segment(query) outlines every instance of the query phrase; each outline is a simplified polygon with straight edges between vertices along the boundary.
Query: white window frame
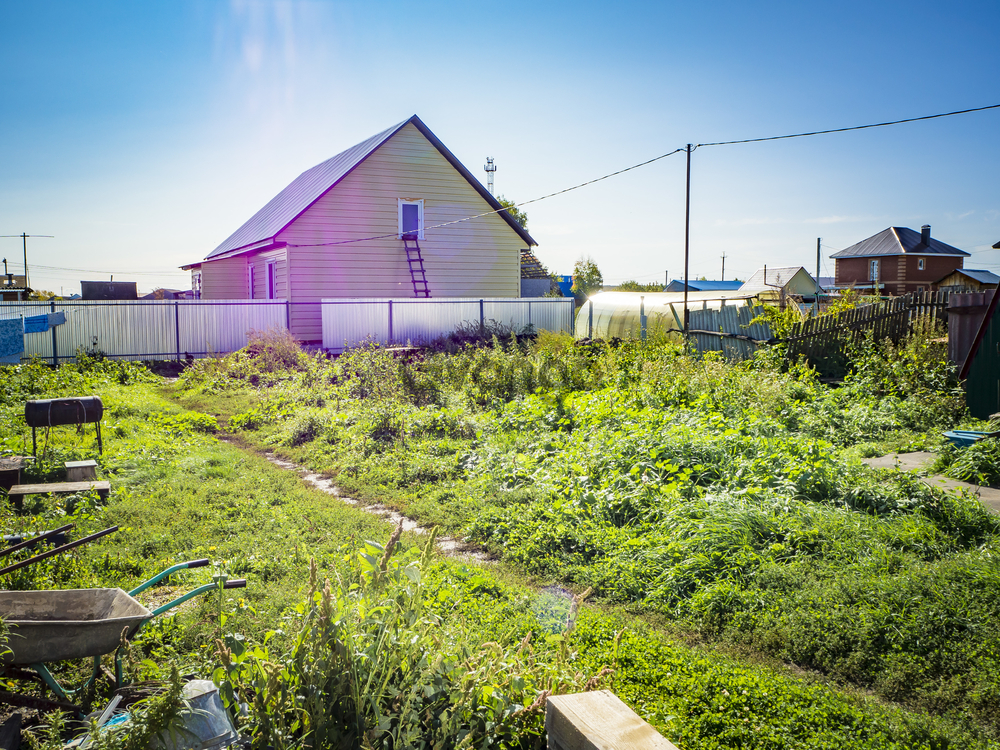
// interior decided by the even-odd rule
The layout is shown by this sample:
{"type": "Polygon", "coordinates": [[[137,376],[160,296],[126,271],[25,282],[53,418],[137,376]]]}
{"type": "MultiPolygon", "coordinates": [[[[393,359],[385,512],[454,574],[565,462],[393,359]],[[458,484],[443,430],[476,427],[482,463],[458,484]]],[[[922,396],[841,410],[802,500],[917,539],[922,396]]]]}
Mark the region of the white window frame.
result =
{"type": "Polygon", "coordinates": [[[424,199],[414,200],[402,199],[401,197],[398,201],[398,238],[403,239],[403,205],[414,205],[418,206],[418,224],[417,239],[424,240],[424,199]]]}
{"type": "Polygon", "coordinates": [[[880,267],[880,263],[879,259],[871,259],[869,266],[869,280],[875,282],[879,280],[880,267]]]}
{"type": "Polygon", "coordinates": [[[923,258],[918,258],[917,261],[917,270],[921,271],[925,270],[925,259],[923,258]]]}
{"type": "Polygon", "coordinates": [[[268,260],[266,263],[266,275],[265,279],[266,285],[265,293],[267,299],[275,299],[276,297],[277,276],[276,271],[276,260],[268,260]]]}
{"type": "Polygon", "coordinates": [[[248,275],[249,295],[249,299],[255,299],[255,279],[256,275],[254,262],[252,260],[248,265],[248,275]]]}

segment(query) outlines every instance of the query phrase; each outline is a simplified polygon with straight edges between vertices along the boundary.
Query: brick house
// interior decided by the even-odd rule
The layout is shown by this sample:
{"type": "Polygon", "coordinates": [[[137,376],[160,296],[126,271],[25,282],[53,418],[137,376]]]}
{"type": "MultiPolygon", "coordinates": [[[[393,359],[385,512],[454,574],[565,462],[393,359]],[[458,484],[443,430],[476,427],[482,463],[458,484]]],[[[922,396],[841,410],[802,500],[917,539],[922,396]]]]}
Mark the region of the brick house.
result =
{"type": "Polygon", "coordinates": [[[935,283],[963,266],[964,258],[971,254],[930,237],[930,225],[923,225],[920,232],[904,227],[891,227],[867,239],[830,256],[835,260],[835,287],[840,288],[851,286],[861,289],[878,289],[885,294],[896,295],[930,290],[935,283]]]}

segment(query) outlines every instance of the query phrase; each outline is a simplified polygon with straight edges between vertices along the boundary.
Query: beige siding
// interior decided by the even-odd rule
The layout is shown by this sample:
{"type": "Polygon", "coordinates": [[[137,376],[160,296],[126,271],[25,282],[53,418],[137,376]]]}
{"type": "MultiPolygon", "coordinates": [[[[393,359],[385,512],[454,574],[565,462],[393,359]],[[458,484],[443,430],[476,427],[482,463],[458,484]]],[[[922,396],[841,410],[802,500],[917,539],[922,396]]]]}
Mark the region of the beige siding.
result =
{"type": "Polygon", "coordinates": [[[287,299],[287,265],[285,249],[278,249],[250,255],[247,260],[247,264],[254,269],[254,280],[253,299],[267,299],[267,263],[273,261],[275,265],[275,299],[287,299]]]}
{"type": "MultiPolygon", "coordinates": [[[[348,244],[313,247],[294,247],[398,233],[398,199],[424,201],[424,227],[431,226],[491,210],[488,203],[411,123],[395,135],[276,238],[288,243],[288,264],[293,302],[311,302],[326,297],[413,297],[413,288],[402,241],[395,238],[348,244]]],[[[500,216],[493,215],[446,227],[425,230],[425,237],[420,243],[431,297],[518,297],[520,293],[520,250],[527,245],[500,216]]],[[[292,305],[292,331],[303,340],[320,340],[321,328],[318,305],[292,305]]]]}
{"type": "Polygon", "coordinates": [[[247,267],[247,260],[242,256],[203,262],[201,268],[203,276],[203,284],[202,299],[244,299],[248,298],[247,267]]]}

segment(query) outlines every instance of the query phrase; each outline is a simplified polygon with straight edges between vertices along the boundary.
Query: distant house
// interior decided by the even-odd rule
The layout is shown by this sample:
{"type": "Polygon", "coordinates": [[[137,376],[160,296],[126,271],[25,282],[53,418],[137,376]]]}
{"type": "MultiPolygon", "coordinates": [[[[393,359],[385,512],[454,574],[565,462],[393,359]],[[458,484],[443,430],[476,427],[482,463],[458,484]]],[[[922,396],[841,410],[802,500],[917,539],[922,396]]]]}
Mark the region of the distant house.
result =
{"type": "Polygon", "coordinates": [[[521,251],[520,280],[520,297],[542,297],[552,291],[553,283],[551,276],[546,268],[532,252],[526,249],[521,251]]]}
{"type": "Polygon", "coordinates": [[[196,298],[192,290],[180,290],[163,288],[159,288],[139,298],[143,300],[188,300],[196,298]]]}
{"type": "MultiPolygon", "coordinates": [[[[33,290],[28,287],[26,277],[22,275],[16,275],[12,273],[8,273],[0,278],[0,301],[27,301],[33,290]]],[[[6,259],[4,263],[6,271],[6,259]]]]}
{"type": "Polygon", "coordinates": [[[890,227],[867,239],[830,256],[836,261],[835,280],[838,288],[853,286],[860,289],[879,290],[884,293],[897,294],[929,290],[936,282],[962,266],[969,253],[930,237],[930,225],[923,225],[919,233],[906,227],[890,227]]]}
{"type": "Polygon", "coordinates": [[[790,267],[769,267],[765,266],[757,271],[744,283],[737,289],[741,294],[756,295],[764,300],[781,301],[792,296],[813,298],[822,291],[814,278],[802,266],[790,267]]]}
{"type": "Polygon", "coordinates": [[[1000,283],[1000,276],[987,270],[977,270],[960,268],[937,282],[933,285],[937,290],[961,293],[975,293],[997,288],[1000,283]]]}
{"type": "MultiPolygon", "coordinates": [[[[741,288],[743,282],[737,281],[696,280],[689,280],[687,287],[689,292],[696,291],[722,291],[737,290],[741,288]]],[[[685,285],[683,280],[675,279],[664,288],[663,292],[683,292],[685,285]]]]}
{"type": "Polygon", "coordinates": [[[416,115],[304,172],[201,261],[182,267],[192,271],[192,288],[201,299],[281,299],[290,302],[290,329],[302,341],[318,341],[322,337],[319,301],[324,298],[475,297],[519,297],[521,292],[521,252],[538,243],[505,212],[496,200],[416,115]]]}

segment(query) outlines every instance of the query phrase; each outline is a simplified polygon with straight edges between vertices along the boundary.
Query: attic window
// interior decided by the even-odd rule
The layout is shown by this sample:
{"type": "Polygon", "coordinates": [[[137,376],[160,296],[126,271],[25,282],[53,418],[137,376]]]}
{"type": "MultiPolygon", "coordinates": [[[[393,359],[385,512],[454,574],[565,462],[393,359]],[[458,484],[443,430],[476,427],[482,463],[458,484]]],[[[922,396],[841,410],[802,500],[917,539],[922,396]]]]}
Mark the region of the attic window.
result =
{"type": "Polygon", "coordinates": [[[922,270],[921,271],[925,269],[925,259],[923,258],[918,258],[917,265],[918,270],[922,270]]]}
{"type": "Polygon", "coordinates": [[[398,203],[399,235],[400,239],[423,239],[423,200],[411,201],[399,199],[398,203]]]}

